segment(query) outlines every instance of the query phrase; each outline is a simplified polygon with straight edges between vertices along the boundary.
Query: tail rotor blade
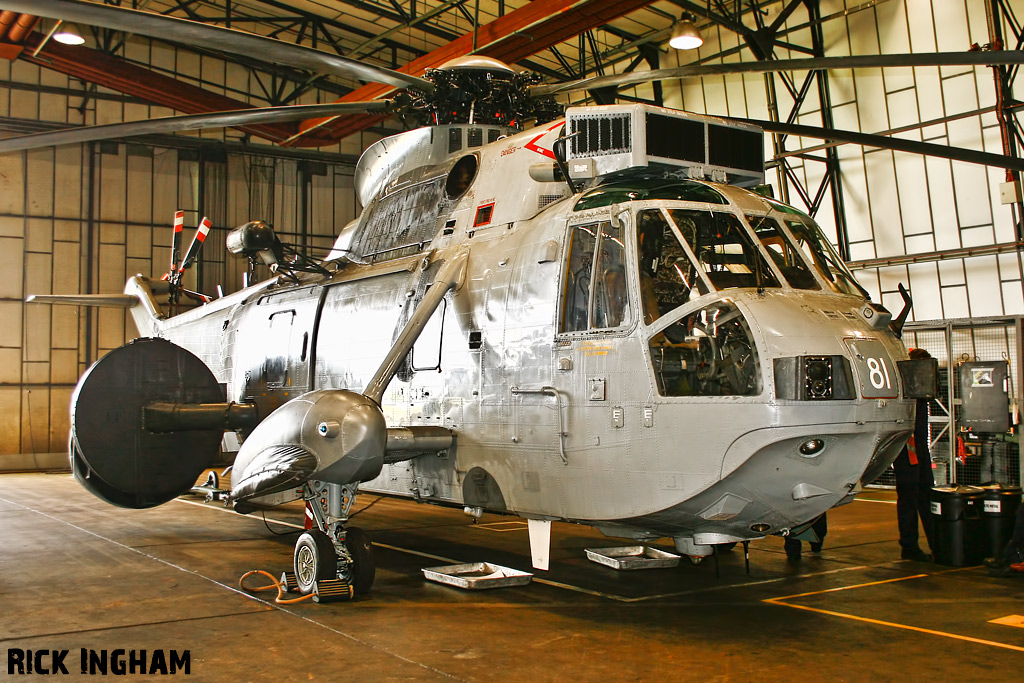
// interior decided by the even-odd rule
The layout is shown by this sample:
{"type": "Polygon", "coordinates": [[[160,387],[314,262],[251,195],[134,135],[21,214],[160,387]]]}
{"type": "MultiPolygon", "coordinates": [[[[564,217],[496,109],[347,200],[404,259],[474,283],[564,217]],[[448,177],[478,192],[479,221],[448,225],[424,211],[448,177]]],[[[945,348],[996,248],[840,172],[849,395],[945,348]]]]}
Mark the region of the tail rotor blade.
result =
{"type": "Polygon", "coordinates": [[[169,273],[172,278],[179,265],[181,256],[180,252],[184,219],[184,211],[178,210],[174,214],[173,232],[171,250],[170,268],[169,273]]]}
{"type": "Polygon", "coordinates": [[[191,266],[196,259],[211,228],[211,223],[207,217],[203,217],[197,229],[196,233],[182,262],[180,269],[181,271],[191,266]]]}
{"type": "Polygon", "coordinates": [[[207,217],[204,216],[201,221],[185,256],[175,274],[174,282],[180,281],[182,273],[194,263],[211,228],[211,224],[207,217]]]}

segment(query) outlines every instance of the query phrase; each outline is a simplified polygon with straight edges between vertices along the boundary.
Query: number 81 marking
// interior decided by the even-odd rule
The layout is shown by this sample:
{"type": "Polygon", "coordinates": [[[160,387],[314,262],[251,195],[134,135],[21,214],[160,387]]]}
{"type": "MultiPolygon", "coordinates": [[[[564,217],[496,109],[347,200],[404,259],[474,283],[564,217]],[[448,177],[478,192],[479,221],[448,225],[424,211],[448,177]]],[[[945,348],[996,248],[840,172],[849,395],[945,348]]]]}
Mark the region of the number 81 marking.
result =
{"type": "Polygon", "coordinates": [[[887,365],[883,358],[868,357],[866,361],[869,371],[869,380],[872,386],[876,389],[891,389],[892,387],[889,373],[887,365]]]}

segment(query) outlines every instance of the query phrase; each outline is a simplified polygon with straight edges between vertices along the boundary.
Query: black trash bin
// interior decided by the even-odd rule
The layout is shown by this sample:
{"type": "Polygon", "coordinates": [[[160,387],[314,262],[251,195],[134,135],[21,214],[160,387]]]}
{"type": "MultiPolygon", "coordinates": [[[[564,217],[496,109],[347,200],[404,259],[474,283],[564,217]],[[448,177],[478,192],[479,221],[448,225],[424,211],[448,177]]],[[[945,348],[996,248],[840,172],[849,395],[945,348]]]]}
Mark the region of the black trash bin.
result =
{"type": "Polygon", "coordinates": [[[1022,494],[1021,486],[996,484],[981,487],[984,491],[982,517],[986,536],[985,557],[999,557],[1013,533],[1018,509],[1021,504],[1022,494]]]}
{"type": "Polygon", "coordinates": [[[946,486],[932,488],[931,505],[934,539],[933,555],[936,563],[954,566],[969,566],[981,563],[986,551],[985,532],[981,516],[985,491],[980,488],[972,486],[946,486]]]}

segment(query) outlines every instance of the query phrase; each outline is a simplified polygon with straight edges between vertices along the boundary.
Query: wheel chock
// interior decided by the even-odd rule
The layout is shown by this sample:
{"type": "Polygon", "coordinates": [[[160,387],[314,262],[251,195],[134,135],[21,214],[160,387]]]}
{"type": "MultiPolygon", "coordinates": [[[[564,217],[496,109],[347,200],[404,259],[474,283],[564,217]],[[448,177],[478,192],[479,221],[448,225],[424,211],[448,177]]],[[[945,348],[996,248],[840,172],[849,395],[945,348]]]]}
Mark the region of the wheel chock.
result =
{"type": "Polygon", "coordinates": [[[319,603],[342,601],[349,600],[353,597],[354,593],[352,585],[345,581],[337,579],[324,579],[314,582],[313,591],[313,601],[319,603]]]}
{"type": "Polygon", "coordinates": [[[280,578],[280,583],[285,592],[293,593],[298,592],[298,586],[296,576],[293,571],[283,571],[280,578]]]}

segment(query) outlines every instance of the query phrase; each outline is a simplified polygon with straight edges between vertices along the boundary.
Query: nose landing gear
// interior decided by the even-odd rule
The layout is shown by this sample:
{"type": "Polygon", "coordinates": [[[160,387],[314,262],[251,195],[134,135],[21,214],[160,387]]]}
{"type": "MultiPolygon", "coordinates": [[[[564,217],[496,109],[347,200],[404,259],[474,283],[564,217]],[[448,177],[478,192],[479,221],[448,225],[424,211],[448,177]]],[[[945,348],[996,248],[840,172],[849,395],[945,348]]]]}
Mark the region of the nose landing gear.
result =
{"type": "Polygon", "coordinates": [[[293,557],[294,575],[298,590],[305,594],[314,593],[320,602],[367,594],[371,589],[375,576],[375,564],[372,552],[372,542],[362,528],[345,526],[356,495],[356,485],[341,485],[311,480],[304,485],[307,513],[311,516],[315,526],[301,535],[297,541],[293,557]]]}

